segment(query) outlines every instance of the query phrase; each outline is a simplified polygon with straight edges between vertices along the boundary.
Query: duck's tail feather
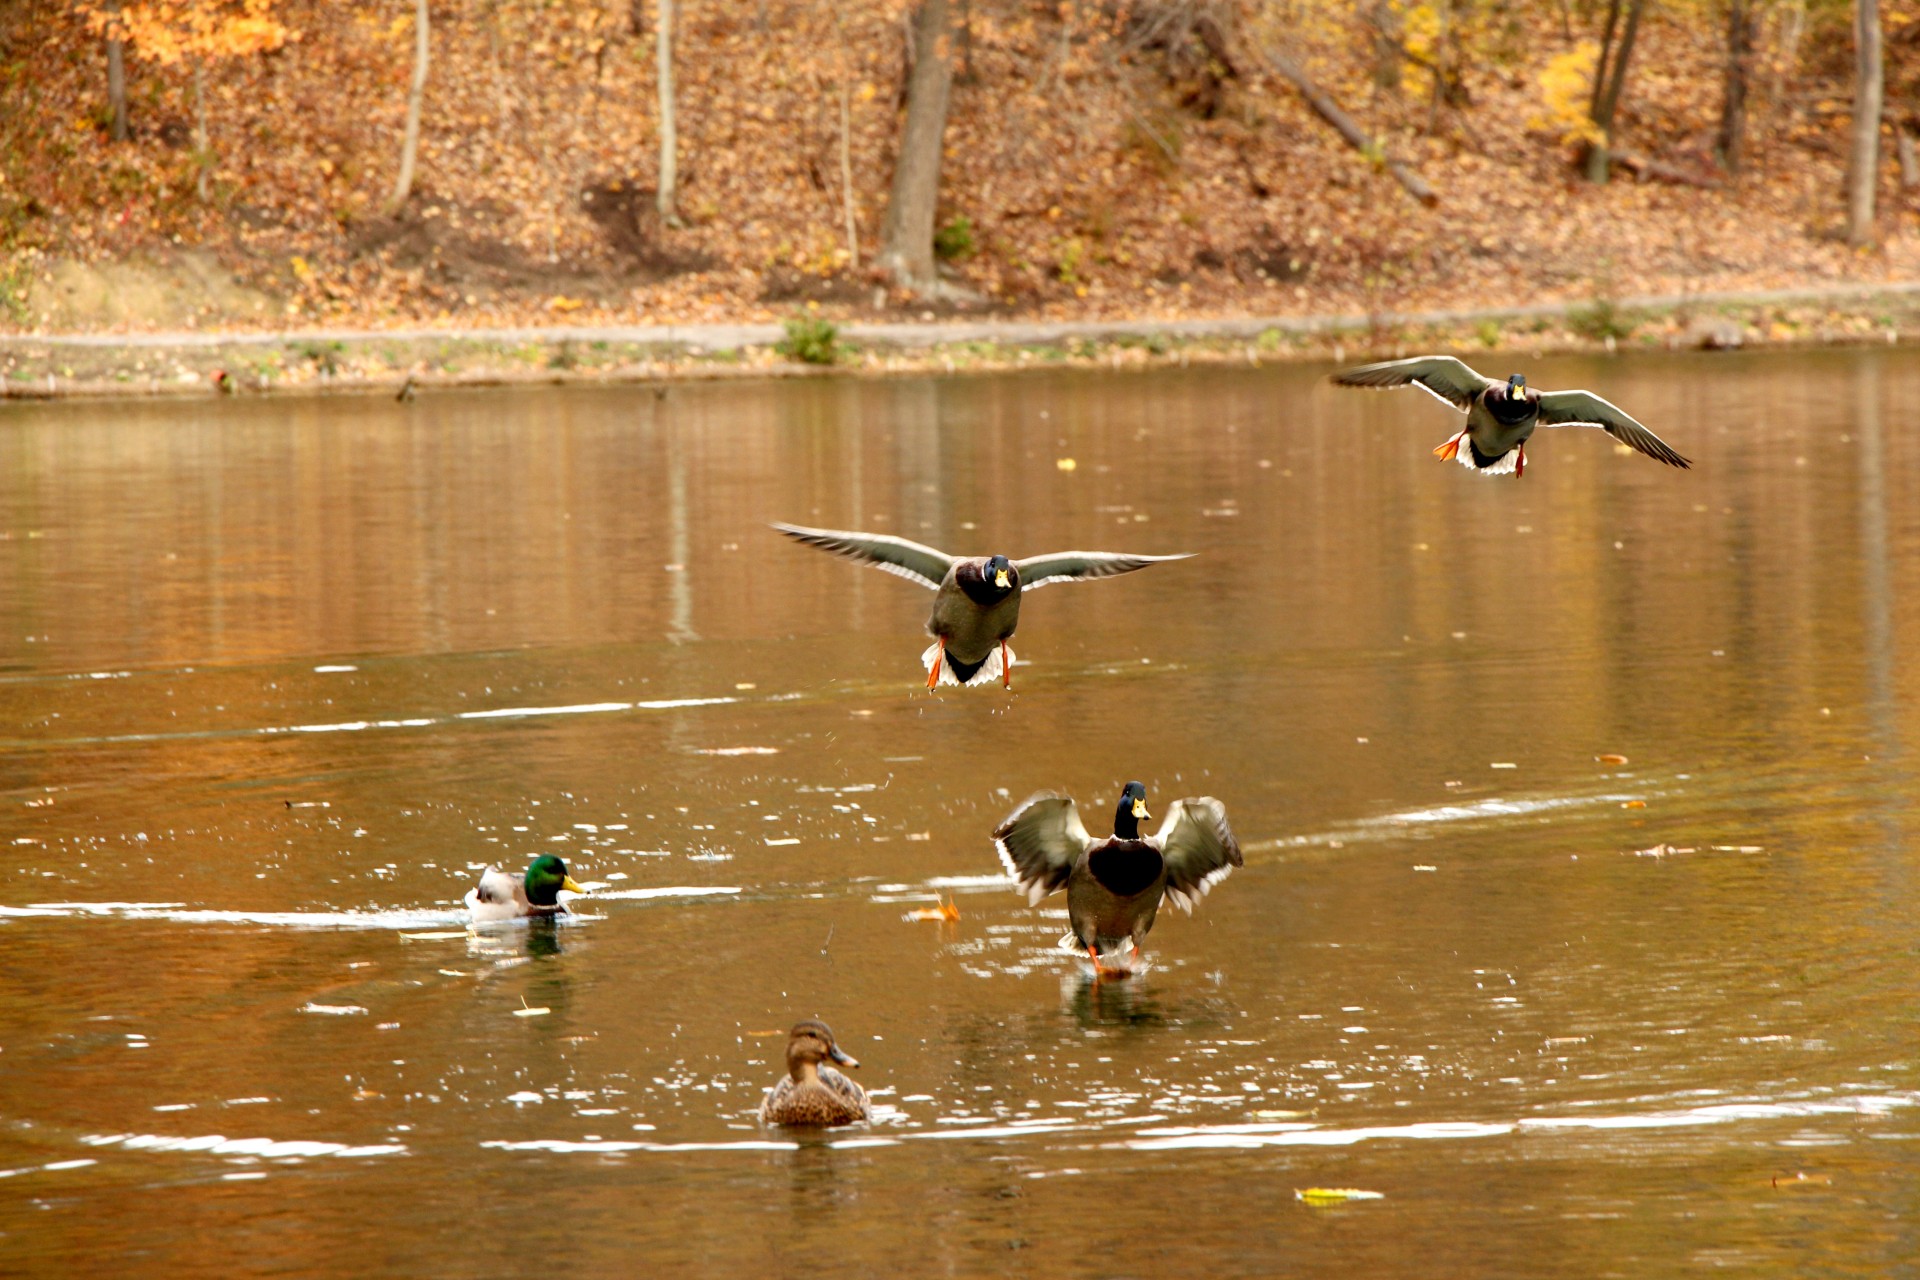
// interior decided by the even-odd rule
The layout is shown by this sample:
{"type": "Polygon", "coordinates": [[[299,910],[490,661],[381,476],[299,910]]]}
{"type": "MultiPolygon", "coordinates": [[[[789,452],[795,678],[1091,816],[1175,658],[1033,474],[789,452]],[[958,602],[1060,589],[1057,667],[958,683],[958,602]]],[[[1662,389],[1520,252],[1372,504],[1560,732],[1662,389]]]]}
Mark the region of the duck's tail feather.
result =
{"type": "Polygon", "coordinates": [[[1483,475],[1492,476],[1514,474],[1520,457],[1520,450],[1515,448],[1496,458],[1481,453],[1470,438],[1465,437],[1456,458],[1462,465],[1483,475]]]}
{"type": "MultiPolygon", "coordinates": [[[[971,687],[1000,681],[1005,673],[1001,657],[1002,646],[996,645],[981,662],[969,664],[957,659],[950,650],[946,650],[939,669],[937,685],[971,687]]],[[[922,653],[920,661],[923,667],[931,667],[937,655],[943,653],[937,641],[922,653]]],[[[1011,648],[1006,648],[1007,665],[1018,665],[1011,648]]]]}

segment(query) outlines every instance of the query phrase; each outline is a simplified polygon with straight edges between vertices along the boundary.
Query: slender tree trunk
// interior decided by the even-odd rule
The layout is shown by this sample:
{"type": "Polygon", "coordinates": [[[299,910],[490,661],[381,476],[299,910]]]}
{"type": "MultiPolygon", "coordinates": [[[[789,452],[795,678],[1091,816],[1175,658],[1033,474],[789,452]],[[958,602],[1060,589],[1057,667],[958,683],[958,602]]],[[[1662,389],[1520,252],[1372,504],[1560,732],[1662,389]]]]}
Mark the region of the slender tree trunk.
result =
{"type": "Polygon", "coordinates": [[[430,41],[428,0],[416,0],[415,22],[416,26],[415,54],[408,101],[400,165],[395,184],[387,205],[387,212],[391,214],[403,206],[410,196],[416,163],[424,92],[428,73],[430,41]]]}
{"type": "Polygon", "coordinates": [[[1916,148],[1914,135],[1908,127],[1896,127],[1895,134],[1902,188],[1906,190],[1920,189],[1920,149],[1916,148]]]}
{"type": "Polygon", "coordinates": [[[1856,247],[1873,240],[1880,132],[1883,103],[1883,63],[1880,20],[1878,0],[1855,0],[1856,75],[1851,143],[1847,182],[1847,241],[1856,247]]]}
{"type": "Polygon", "coordinates": [[[859,255],[850,148],[850,87],[846,70],[843,66],[839,97],[840,131],[840,157],[846,237],[849,257],[848,269],[851,273],[858,268],[859,255]]]}
{"type": "Polygon", "coordinates": [[[124,42],[117,34],[109,37],[106,42],[109,102],[112,113],[112,137],[114,141],[127,141],[129,129],[125,74],[124,42]]]}
{"type": "Polygon", "coordinates": [[[195,105],[195,121],[193,137],[195,147],[196,179],[197,198],[204,202],[209,197],[209,178],[212,162],[204,80],[204,58],[195,58],[193,70],[193,82],[195,105]]]}
{"type": "Polygon", "coordinates": [[[914,290],[931,289],[937,282],[932,243],[952,76],[950,56],[949,0],[921,0],[912,17],[914,59],[907,90],[907,108],[889,201],[880,265],[896,283],[914,290]]]}
{"type": "Polygon", "coordinates": [[[672,41],[674,0],[658,0],[658,19],[656,29],[657,84],[659,104],[659,175],[656,206],[663,223],[671,227],[680,225],[677,213],[677,138],[674,103],[672,41]]]}
{"type": "MultiPolygon", "coordinates": [[[[1611,161],[1609,150],[1612,139],[1614,117],[1621,99],[1640,20],[1647,0],[1627,0],[1624,25],[1616,50],[1603,49],[1595,78],[1595,91],[1591,116],[1603,135],[1602,140],[1590,150],[1587,161],[1587,177],[1591,182],[1602,183],[1607,181],[1611,161]]],[[[1608,33],[1611,38],[1618,7],[1617,3],[1609,12],[1608,33]]]]}
{"type": "Polygon", "coordinates": [[[1752,57],[1753,25],[1750,0],[1727,0],[1727,54],[1718,147],[1722,164],[1730,172],[1738,172],[1743,164],[1748,90],[1752,57]]]}

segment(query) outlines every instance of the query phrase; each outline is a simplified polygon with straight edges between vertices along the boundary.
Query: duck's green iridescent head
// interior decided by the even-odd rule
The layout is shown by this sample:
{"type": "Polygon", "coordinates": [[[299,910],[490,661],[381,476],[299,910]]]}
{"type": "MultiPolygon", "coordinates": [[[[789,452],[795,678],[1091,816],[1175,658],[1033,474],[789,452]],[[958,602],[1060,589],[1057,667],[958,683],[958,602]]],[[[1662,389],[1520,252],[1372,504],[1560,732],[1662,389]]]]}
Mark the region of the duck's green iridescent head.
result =
{"type": "Polygon", "coordinates": [[[565,863],[560,857],[549,854],[534,859],[525,873],[524,885],[529,903],[536,906],[549,907],[557,904],[557,895],[562,889],[577,893],[584,892],[568,873],[565,863]]]}
{"type": "Polygon", "coordinates": [[[1140,820],[1152,818],[1146,804],[1146,789],[1140,781],[1130,781],[1124,787],[1115,816],[1115,836],[1124,839],[1138,839],[1140,820]]]}

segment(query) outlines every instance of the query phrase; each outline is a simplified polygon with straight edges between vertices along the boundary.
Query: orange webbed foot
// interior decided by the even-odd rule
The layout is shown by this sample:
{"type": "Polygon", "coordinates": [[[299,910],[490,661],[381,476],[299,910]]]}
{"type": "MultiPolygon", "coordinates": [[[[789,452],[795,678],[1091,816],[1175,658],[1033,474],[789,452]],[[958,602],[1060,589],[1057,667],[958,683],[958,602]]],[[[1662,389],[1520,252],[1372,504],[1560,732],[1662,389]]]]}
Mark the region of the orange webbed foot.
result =
{"type": "Polygon", "coordinates": [[[1432,451],[1435,456],[1443,460],[1453,460],[1457,455],[1461,441],[1465,435],[1465,431],[1454,436],[1432,451]]]}

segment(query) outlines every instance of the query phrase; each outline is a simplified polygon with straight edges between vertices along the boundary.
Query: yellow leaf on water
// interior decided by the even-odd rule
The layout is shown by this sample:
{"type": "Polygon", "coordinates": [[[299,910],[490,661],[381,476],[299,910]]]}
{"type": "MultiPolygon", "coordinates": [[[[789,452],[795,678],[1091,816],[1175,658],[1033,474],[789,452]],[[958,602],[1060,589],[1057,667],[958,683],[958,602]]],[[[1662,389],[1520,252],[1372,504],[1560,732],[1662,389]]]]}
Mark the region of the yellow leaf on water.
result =
{"type": "Polygon", "coordinates": [[[1385,1199],[1383,1193],[1353,1188],[1321,1188],[1295,1189],[1296,1199],[1309,1204],[1332,1204],[1350,1201],[1385,1199]]]}
{"type": "Polygon", "coordinates": [[[1611,765],[1624,765],[1630,762],[1625,755],[1614,753],[1604,753],[1595,757],[1598,762],[1611,765]]]}
{"type": "Polygon", "coordinates": [[[1063,472],[1071,472],[1077,469],[1077,461],[1071,457],[1064,457],[1056,459],[1056,465],[1057,469],[1063,472]]]}
{"type": "Polygon", "coordinates": [[[936,907],[916,909],[908,913],[907,919],[917,921],[934,921],[957,922],[960,917],[956,901],[951,900],[936,907]]]}

